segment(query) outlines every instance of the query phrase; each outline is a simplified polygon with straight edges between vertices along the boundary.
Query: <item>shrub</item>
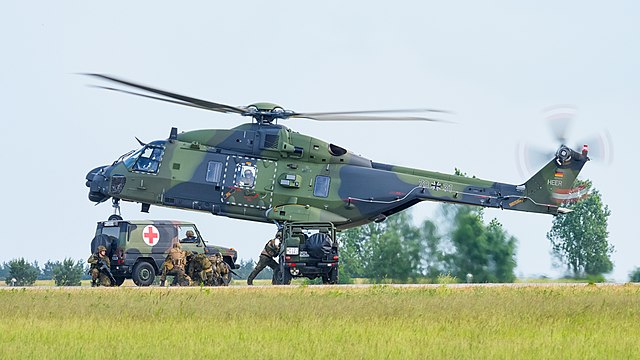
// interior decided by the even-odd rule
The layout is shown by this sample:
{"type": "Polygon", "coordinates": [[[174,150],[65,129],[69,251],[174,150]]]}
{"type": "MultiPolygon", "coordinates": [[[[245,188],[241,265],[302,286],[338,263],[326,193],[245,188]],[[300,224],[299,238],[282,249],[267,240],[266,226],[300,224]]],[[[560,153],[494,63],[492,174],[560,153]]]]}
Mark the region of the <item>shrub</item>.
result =
{"type": "Polygon", "coordinates": [[[629,275],[629,278],[630,282],[640,282],[640,267],[636,267],[629,275]]]}
{"type": "Polygon", "coordinates": [[[24,258],[10,260],[8,264],[9,273],[5,280],[6,284],[10,285],[13,277],[16,281],[15,285],[20,286],[26,286],[34,284],[40,272],[38,268],[27,262],[24,258]]]}
{"type": "Polygon", "coordinates": [[[75,261],[69,258],[65,258],[62,262],[56,262],[53,267],[53,278],[57,286],[80,286],[82,277],[84,272],[83,262],[79,260],[75,261]]]}

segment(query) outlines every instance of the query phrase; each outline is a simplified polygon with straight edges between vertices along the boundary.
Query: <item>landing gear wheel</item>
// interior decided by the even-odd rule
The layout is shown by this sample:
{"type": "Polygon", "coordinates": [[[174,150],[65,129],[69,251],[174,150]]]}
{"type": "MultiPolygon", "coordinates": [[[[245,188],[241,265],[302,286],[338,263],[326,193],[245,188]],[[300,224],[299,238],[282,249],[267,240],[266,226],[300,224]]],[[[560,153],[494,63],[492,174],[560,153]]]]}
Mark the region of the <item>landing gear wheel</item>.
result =
{"type": "Polygon", "coordinates": [[[152,284],[155,278],[155,270],[153,266],[149,263],[145,261],[141,261],[136,264],[133,269],[132,274],[132,278],[134,283],[138,286],[148,286],[152,284]]]}
{"type": "Polygon", "coordinates": [[[114,209],[114,214],[110,215],[108,219],[110,221],[116,220],[119,221],[124,219],[121,217],[120,204],[119,206],[120,199],[114,198],[112,198],[112,206],[114,209]]]}
{"type": "Polygon", "coordinates": [[[121,286],[125,280],[125,277],[114,277],[116,281],[115,286],[121,286]]]}

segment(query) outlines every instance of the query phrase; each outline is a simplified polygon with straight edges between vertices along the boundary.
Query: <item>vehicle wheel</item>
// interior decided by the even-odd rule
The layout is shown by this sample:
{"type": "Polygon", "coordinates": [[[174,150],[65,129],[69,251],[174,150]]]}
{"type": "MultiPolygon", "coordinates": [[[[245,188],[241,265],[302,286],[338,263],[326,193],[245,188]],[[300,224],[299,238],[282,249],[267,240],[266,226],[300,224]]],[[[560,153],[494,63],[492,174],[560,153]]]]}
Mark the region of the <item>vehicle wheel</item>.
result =
{"type": "Polygon", "coordinates": [[[114,277],[116,281],[115,286],[121,286],[125,280],[127,278],[123,277],[119,277],[117,276],[115,277],[114,277]]]}
{"type": "Polygon", "coordinates": [[[322,276],[322,280],[323,284],[337,284],[338,282],[338,268],[334,266],[327,274],[323,274],[322,276]]]}
{"type": "Polygon", "coordinates": [[[119,215],[115,214],[113,214],[109,216],[108,220],[111,221],[115,220],[119,221],[124,219],[119,215]]]}
{"type": "Polygon", "coordinates": [[[291,283],[292,277],[289,271],[285,269],[283,272],[278,266],[274,272],[272,283],[274,285],[290,285],[291,283]]]}
{"type": "Polygon", "coordinates": [[[132,273],[132,278],[134,283],[138,286],[148,286],[152,284],[155,278],[155,271],[152,265],[145,261],[139,261],[134,267],[132,273]]]}

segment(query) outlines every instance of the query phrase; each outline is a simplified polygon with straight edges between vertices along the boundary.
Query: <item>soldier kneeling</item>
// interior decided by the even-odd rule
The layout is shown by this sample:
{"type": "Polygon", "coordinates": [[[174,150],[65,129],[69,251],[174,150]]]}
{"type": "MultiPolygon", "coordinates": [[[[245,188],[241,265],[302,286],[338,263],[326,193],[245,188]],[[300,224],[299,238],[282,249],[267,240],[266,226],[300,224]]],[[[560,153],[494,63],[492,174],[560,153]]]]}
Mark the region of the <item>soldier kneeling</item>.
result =
{"type": "Polygon", "coordinates": [[[163,270],[162,272],[160,286],[165,286],[166,276],[174,276],[171,285],[187,286],[190,285],[191,281],[190,277],[185,273],[186,259],[186,252],[181,250],[181,245],[177,241],[170,250],[163,265],[163,270]]]}
{"type": "Polygon", "coordinates": [[[110,267],[110,261],[106,253],[107,250],[105,246],[101,245],[97,247],[96,253],[92,254],[87,261],[90,265],[91,285],[92,287],[99,286],[112,286],[114,285],[110,279],[108,272],[110,267]]]}

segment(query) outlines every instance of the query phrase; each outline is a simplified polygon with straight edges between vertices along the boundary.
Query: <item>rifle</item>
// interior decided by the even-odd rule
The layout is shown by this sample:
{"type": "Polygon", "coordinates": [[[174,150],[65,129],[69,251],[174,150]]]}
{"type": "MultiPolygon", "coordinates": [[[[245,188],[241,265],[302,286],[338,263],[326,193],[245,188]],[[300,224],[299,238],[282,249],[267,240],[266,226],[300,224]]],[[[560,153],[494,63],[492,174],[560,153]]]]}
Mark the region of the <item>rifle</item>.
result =
{"type": "Polygon", "coordinates": [[[112,286],[116,286],[116,280],[111,272],[109,267],[108,267],[104,261],[104,260],[99,258],[97,264],[99,267],[99,271],[105,273],[103,274],[107,275],[110,281],[112,286]]]}

